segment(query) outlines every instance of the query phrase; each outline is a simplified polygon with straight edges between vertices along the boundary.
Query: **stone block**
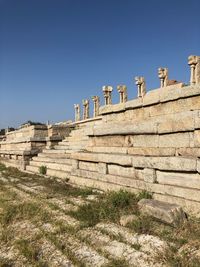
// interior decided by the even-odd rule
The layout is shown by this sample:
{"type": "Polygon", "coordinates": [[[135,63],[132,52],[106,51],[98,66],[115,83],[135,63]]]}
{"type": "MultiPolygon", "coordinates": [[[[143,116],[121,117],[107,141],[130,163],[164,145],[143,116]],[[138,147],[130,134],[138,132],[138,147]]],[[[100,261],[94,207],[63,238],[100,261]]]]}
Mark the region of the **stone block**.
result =
{"type": "Polygon", "coordinates": [[[160,170],[164,170],[185,171],[196,172],[196,159],[179,157],[149,157],[135,156],[133,157],[132,158],[132,165],[133,167],[142,168],[151,168],[160,170]]]}
{"type": "Polygon", "coordinates": [[[80,169],[79,168],[79,161],[75,159],[73,159],[71,160],[72,170],[80,169]]]}
{"type": "Polygon", "coordinates": [[[178,88],[174,89],[174,87],[170,87],[170,88],[165,87],[162,91],[162,93],[160,95],[160,102],[166,102],[179,99],[180,97],[181,99],[181,92],[182,88],[178,88]]]}
{"type": "Polygon", "coordinates": [[[159,147],[159,136],[157,135],[149,135],[151,134],[145,135],[146,134],[142,135],[143,134],[139,135],[134,135],[132,139],[133,141],[131,142],[133,142],[132,146],[135,147],[159,147]]]}
{"type": "Polygon", "coordinates": [[[136,176],[136,170],[132,167],[123,167],[118,165],[110,164],[108,166],[108,173],[112,175],[114,175],[128,177],[137,179],[136,176]]]}
{"type": "Polygon", "coordinates": [[[104,136],[96,137],[92,137],[93,146],[108,147],[120,147],[124,146],[125,140],[125,136],[120,136],[120,135],[118,136],[104,136]]]}
{"type": "Polygon", "coordinates": [[[142,99],[141,98],[137,98],[126,102],[125,105],[125,109],[133,109],[137,108],[142,107],[143,103],[142,104],[142,99]]]}
{"type": "Polygon", "coordinates": [[[158,104],[160,101],[160,94],[163,92],[159,89],[155,89],[157,90],[152,90],[148,92],[147,93],[144,97],[143,100],[143,106],[146,106],[158,104]]]}
{"type": "Polygon", "coordinates": [[[175,156],[176,151],[175,148],[163,148],[147,147],[140,147],[142,148],[135,147],[131,147],[129,148],[128,149],[128,154],[133,155],[150,156],[175,156]]]}
{"type": "Polygon", "coordinates": [[[87,146],[87,151],[91,152],[100,153],[112,153],[123,154],[127,154],[127,148],[125,147],[109,147],[105,146],[99,147],[89,146],[88,148],[87,146]]]}
{"type": "Polygon", "coordinates": [[[194,157],[200,157],[200,148],[196,148],[194,147],[190,148],[186,147],[187,148],[177,148],[176,151],[176,155],[179,156],[194,157]]]}
{"type": "Polygon", "coordinates": [[[194,140],[193,138],[194,142],[194,146],[196,147],[200,147],[200,130],[195,130],[194,133],[194,140]]]}
{"type": "Polygon", "coordinates": [[[104,163],[100,162],[99,164],[98,162],[98,172],[101,174],[107,174],[108,172],[108,168],[106,163],[104,163]]]}
{"type": "Polygon", "coordinates": [[[155,169],[153,169],[145,168],[143,171],[143,178],[145,182],[151,183],[155,183],[156,181],[156,173],[155,169]]]}
{"type": "Polygon", "coordinates": [[[197,159],[197,170],[199,174],[200,172],[200,159],[197,159]]]}
{"type": "Polygon", "coordinates": [[[148,199],[143,199],[138,202],[138,203],[141,213],[146,214],[155,218],[165,223],[175,226],[177,226],[182,223],[186,220],[186,216],[183,210],[179,205],[173,204],[168,203],[156,200],[148,199]]]}
{"type": "Polygon", "coordinates": [[[113,154],[115,155],[110,154],[106,154],[100,153],[96,154],[84,152],[76,152],[71,154],[71,158],[83,161],[100,162],[118,164],[124,166],[132,166],[132,160],[130,156],[126,155],[119,155],[113,154]]]}
{"type": "MultiPolygon", "coordinates": [[[[197,173],[193,173],[175,172],[170,172],[156,171],[157,178],[157,182],[160,184],[165,184],[183,187],[193,188],[200,189],[200,175],[197,173]]],[[[197,170],[198,168],[198,163],[197,165],[197,170]]]]}
{"type": "Polygon", "coordinates": [[[190,138],[190,133],[188,132],[184,132],[186,133],[178,133],[168,134],[160,135],[159,138],[159,147],[167,147],[165,148],[173,147],[177,148],[184,147],[190,147],[190,143],[191,139],[190,138]]]}
{"type": "Polygon", "coordinates": [[[197,114],[198,113],[194,111],[191,111],[187,112],[183,112],[176,114],[171,114],[160,118],[160,121],[158,125],[158,133],[160,134],[167,133],[182,132],[187,131],[191,131],[195,129],[195,122],[194,118],[195,118],[197,114]]]}
{"type": "Polygon", "coordinates": [[[80,169],[97,172],[98,170],[98,163],[94,163],[90,162],[79,161],[79,169],[80,169]]]}

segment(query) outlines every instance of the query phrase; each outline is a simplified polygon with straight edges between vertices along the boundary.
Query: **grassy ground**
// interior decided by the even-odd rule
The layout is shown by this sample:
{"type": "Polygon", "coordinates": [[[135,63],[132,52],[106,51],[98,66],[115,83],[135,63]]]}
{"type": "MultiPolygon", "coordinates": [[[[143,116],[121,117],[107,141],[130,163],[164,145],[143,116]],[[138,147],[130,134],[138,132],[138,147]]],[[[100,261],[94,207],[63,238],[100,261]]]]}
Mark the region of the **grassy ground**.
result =
{"type": "Polygon", "coordinates": [[[157,253],[149,258],[154,258],[154,263],[145,265],[135,265],[138,266],[154,266],[155,262],[159,266],[186,267],[200,267],[200,221],[195,218],[190,218],[184,223],[176,228],[169,226],[157,221],[150,217],[141,215],[138,209],[137,202],[143,198],[151,198],[150,193],[144,192],[137,195],[124,191],[103,193],[98,191],[86,188],[79,188],[73,187],[66,183],[59,181],[55,178],[47,178],[42,176],[24,173],[12,168],[7,168],[0,163],[0,267],[13,266],[67,266],[62,264],[67,262],[68,266],[92,266],[120,267],[133,266],[125,256],[117,258],[111,249],[114,244],[119,247],[123,245],[125,250],[126,249],[143,253],[143,245],[137,243],[131,244],[124,238],[125,234],[117,235],[108,230],[99,230],[97,227],[99,223],[107,224],[112,223],[114,226],[119,227],[119,221],[121,216],[127,214],[136,214],[136,219],[121,231],[127,231],[132,235],[151,235],[158,238],[167,244],[164,250],[157,253]],[[96,243],[92,243],[91,238],[86,238],[81,234],[89,230],[90,236],[96,238],[96,243]]]}

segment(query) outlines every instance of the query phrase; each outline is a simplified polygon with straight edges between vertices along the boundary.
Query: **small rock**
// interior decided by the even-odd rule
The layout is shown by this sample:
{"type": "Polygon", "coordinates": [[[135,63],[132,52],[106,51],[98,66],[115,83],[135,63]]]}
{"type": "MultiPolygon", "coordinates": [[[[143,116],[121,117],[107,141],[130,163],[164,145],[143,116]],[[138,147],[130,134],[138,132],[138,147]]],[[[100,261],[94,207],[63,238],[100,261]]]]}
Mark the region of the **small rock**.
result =
{"type": "Polygon", "coordinates": [[[137,217],[137,216],[133,214],[131,215],[125,215],[121,216],[120,221],[120,225],[125,226],[129,223],[130,223],[138,218],[137,217]]]}
{"type": "Polygon", "coordinates": [[[99,197],[96,195],[88,195],[86,199],[89,200],[93,201],[97,199],[99,197]]]}
{"type": "Polygon", "coordinates": [[[138,202],[138,204],[139,208],[141,212],[141,213],[146,214],[155,218],[158,219],[163,222],[174,226],[178,226],[181,223],[186,220],[186,216],[184,212],[180,206],[175,204],[172,204],[156,200],[150,199],[143,199],[138,202]]]}

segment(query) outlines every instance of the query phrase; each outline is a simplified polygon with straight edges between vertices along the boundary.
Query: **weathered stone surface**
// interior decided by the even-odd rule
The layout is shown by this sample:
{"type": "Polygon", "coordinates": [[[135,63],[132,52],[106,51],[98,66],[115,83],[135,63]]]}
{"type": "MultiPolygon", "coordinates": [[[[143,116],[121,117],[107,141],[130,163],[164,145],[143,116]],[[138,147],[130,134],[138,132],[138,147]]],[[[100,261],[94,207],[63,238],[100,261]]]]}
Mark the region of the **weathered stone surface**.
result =
{"type": "Polygon", "coordinates": [[[197,162],[197,170],[200,174],[200,159],[198,159],[197,162]]]}
{"type": "Polygon", "coordinates": [[[195,130],[194,133],[194,146],[196,147],[200,147],[200,130],[195,130]]]}
{"type": "Polygon", "coordinates": [[[149,134],[147,135],[138,135],[132,136],[132,146],[137,147],[159,147],[159,136],[157,135],[153,135],[149,134]]]}
{"type": "Polygon", "coordinates": [[[195,157],[200,157],[200,148],[196,148],[195,147],[191,148],[177,148],[176,151],[176,155],[179,156],[184,156],[188,157],[186,156],[195,157]]]}
{"type": "Polygon", "coordinates": [[[163,148],[147,147],[140,147],[142,148],[135,147],[131,147],[129,148],[128,149],[128,154],[133,155],[150,156],[175,156],[176,151],[175,148],[163,148]]]}
{"type": "Polygon", "coordinates": [[[79,161],[79,168],[85,170],[94,171],[98,171],[98,163],[94,163],[90,162],[89,164],[89,162],[79,161]]]}
{"type": "Polygon", "coordinates": [[[130,156],[126,155],[116,155],[99,153],[97,154],[82,152],[79,152],[71,154],[71,158],[80,160],[85,161],[97,162],[112,163],[127,166],[131,166],[132,164],[132,160],[130,156]]]}
{"type": "Polygon", "coordinates": [[[110,147],[104,146],[100,147],[96,146],[98,147],[94,146],[96,147],[92,146],[88,146],[87,149],[87,151],[91,152],[102,153],[110,153],[123,154],[127,154],[127,148],[125,147],[110,147]]]}
{"type": "Polygon", "coordinates": [[[155,169],[153,169],[145,168],[143,172],[143,178],[145,182],[151,183],[155,183],[157,181],[156,177],[156,173],[155,169]]]}
{"type": "Polygon", "coordinates": [[[166,223],[175,226],[177,226],[181,223],[186,219],[185,213],[183,211],[181,207],[175,204],[171,204],[164,202],[159,201],[157,200],[147,199],[143,199],[138,202],[138,203],[140,210],[142,213],[147,214],[166,223]]]}
{"type": "Polygon", "coordinates": [[[196,161],[195,159],[179,157],[149,157],[136,156],[132,157],[132,163],[133,167],[146,168],[153,168],[162,170],[166,170],[185,171],[196,171],[197,166],[196,165],[196,161]]]}
{"type": "Polygon", "coordinates": [[[165,148],[172,147],[179,147],[177,148],[184,147],[190,147],[191,141],[191,136],[189,132],[184,132],[186,133],[178,133],[168,134],[160,135],[159,138],[159,147],[167,147],[165,148]]]}
{"type": "MultiPolygon", "coordinates": [[[[170,172],[156,171],[157,178],[157,182],[161,184],[167,184],[177,186],[193,188],[200,189],[200,175],[196,173],[191,173],[175,172],[170,172]]],[[[198,170],[198,167],[197,168],[198,170]]]]}
{"type": "Polygon", "coordinates": [[[161,89],[156,89],[158,90],[152,90],[148,92],[147,93],[144,97],[143,100],[143,106],[148,106],[154,104],[156,104],[160,102],[161,89]]]}
{"type": "Polygon", "coordinates": [[[137,216],[133,214],[131,215],[125,215],[121,216],[120,221],[120,225],[125,226],[130,223],[134,221],[135,220],[137,220],[137,216]]]}
{"type": "Polygon", "coordinates": [[[116,175],[121,176],[133,178],[137,179],[136,176],[137,176],[136,171],[133,167],[123,167],[118,165],[110,164],[108,166],[108,173],[112,175],[116,175]]]}
{"type": "Polygon", "coordinates": [[[99,164],[98,162],[98,172],[101,174],[107,174],[108,172],[108,168],[106,163],[104,163],[100,162],[99,164]]]}

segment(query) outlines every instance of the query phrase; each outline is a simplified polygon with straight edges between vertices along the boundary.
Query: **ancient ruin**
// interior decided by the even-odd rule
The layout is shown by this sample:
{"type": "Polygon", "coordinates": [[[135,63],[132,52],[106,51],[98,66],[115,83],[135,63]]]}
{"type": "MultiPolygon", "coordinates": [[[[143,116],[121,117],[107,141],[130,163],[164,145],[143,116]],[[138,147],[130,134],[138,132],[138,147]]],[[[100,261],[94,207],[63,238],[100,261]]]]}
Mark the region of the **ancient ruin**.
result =
{"type": "Polygon", "coordinates": [[[0,142],[0,149],[1,161],[9,165],[25,168],[28,172],[39,173],[39,166],[46,166],[47,170],[46,175],[67,179],[73,184],[109,190],[117,190],[121,188],[136,192],[144,190],[152,192],[154,200],[159,200],[174,204],[181,205],[185,211],[199,216],[200,202],[200,185],[199,181],[200,177],[200,56],[190,56],[188,60],[191,73],[190,86],[182,83],[168,84],[168,72],[166,68],[159,68],[160,88],[146,92],[145,77],[135,77],[139,97],[127,101],[127,89],[124,84],[117,87],[120,97],[120,104],[112,104],[112,96],[113,86],[103,86],[103,94],[105,102],[104,106],[99,106],[100,101],[98,95],[92,98],[94,106],[93,117],[89,118],[89,100],[83,100],[83,120],[80,119],[80,110],[79,105],[75,105],[75,121],[65,127],[65,133],[61,138],[60,130],[52,126],[51,130],[46,126],[31,126],[22,128],[6,134],[4,140],[0,142]],[[52,134],[57,130],[57,135],[52,134]]]}

